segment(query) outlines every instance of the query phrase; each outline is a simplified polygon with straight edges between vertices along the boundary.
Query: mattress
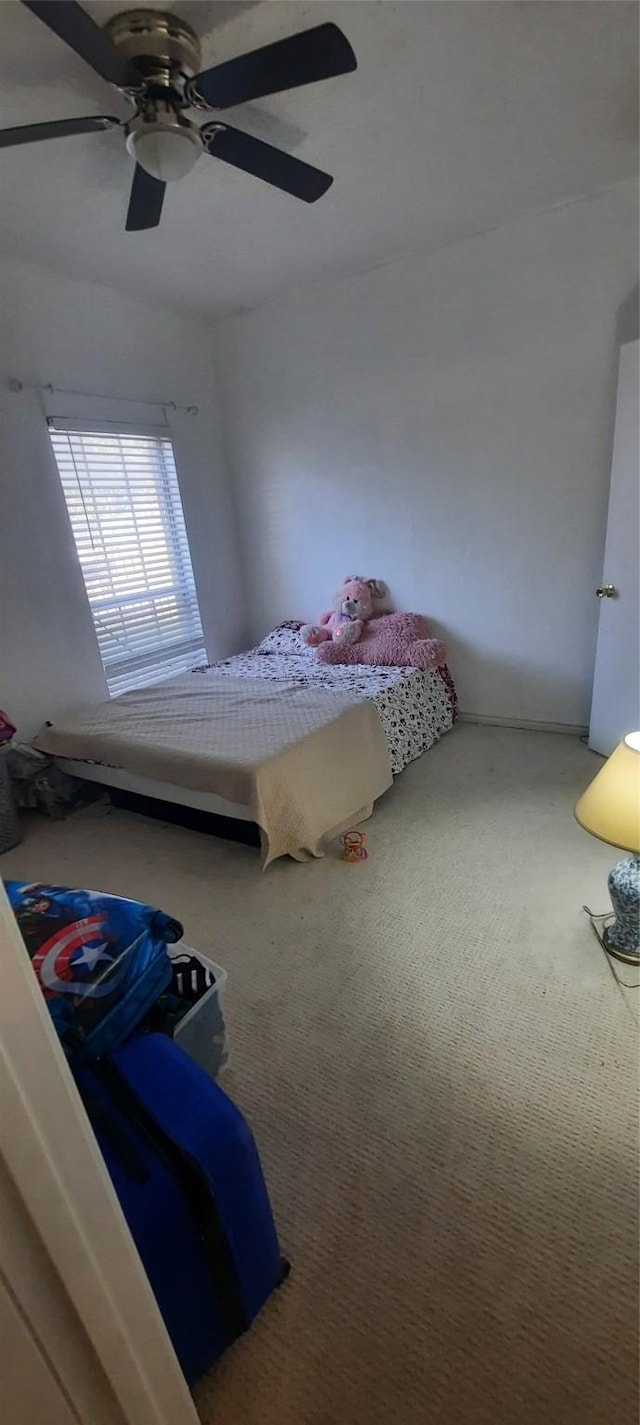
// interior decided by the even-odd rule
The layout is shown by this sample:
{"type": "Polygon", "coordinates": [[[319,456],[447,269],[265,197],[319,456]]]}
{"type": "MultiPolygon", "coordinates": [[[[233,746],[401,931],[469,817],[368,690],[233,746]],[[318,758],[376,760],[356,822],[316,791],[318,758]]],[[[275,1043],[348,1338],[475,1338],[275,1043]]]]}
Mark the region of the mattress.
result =
{"type": "Polygon", "coordinates": [[[233,677],[214,669],[187,674],[57,718],[35,740],[36,749],[55,756],[123,769],[127,772],[197,791],[208,792],[248,808],[251,818],[260,827],[264,865],[285,853],[301,859],[323,854],[327,844],[349,826],[371,814],[374,801],[391,785],[392,773],[379,717],[371,702],[285,682],[233,677]]]}
{"type": "Polygon", "coordinates": [[[284,853],[302,859],[321,854],[334,837],[371,814],[375,800],[390,786],[393,776],[451,727],[454,713],[452,687],[444,670],[325,666],[297,646],[286,651],[254,651],[62,717],[47,726],[34,742],[38,749],[62,759],[114,785],[130,786],[154,795],[152,784],[164,787],[164,798],[190,804],[207,798],[227,806],[229,815],[246,815],[260,826],[264,865],[284,853]]]}
{"type": "Polygon", "coordinates": [[[286,625],[266,638],[263,645],[214,665],[220,672],[235,678],[264,679],[317,689],[336,694],[346,694],[358,700],[370,700],[377,710],[384,733],[392,771],[395,776],[434,744],[453,725],[458,707],[452,678],[446,666],[424,671],[409,667],[346,666],[321,663],[308,649],[300,649],[296,633],[286,625]]]}

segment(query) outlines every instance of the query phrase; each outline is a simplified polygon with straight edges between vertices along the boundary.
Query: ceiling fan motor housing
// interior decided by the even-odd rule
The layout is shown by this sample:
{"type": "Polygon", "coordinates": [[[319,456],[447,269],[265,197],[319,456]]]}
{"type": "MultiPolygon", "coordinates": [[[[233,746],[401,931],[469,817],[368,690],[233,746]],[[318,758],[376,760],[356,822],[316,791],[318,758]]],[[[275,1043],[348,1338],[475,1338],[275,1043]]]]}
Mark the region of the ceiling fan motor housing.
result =
{"type": "Polygon", "coordinates": [[[199,71],[201,64],[201,47],[197,35],[185,21],[165,11],[138,8],[118,13],[106,22],[103,29],[115,47],[127,58],[134,62],[141,75],[141,86],[151,91],[170,90],[174,99],[186,105],[185,88],[188,80],[199,71]]]}

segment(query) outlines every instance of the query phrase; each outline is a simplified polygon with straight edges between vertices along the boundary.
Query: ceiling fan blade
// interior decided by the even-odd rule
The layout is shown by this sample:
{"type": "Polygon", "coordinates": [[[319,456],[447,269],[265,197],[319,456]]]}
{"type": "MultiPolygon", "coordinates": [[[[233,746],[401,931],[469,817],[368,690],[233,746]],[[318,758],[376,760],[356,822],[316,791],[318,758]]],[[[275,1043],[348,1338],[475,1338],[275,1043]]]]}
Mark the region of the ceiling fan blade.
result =
{"type": "Polygon", "coordinates": [[[334,23],[325,23],[223,63],[196,76],[186,87],[191,100],[214,109],[223,109],[258,98],[352,71],[357,68],[357,61],[351,46],[339,28],[334,23]]]}
{"type": "Polygon", "coordinates": [[[85,118],[77,118],[8,128],[0,131],[0,148],[15,146],[29,143],[104,130],[121,126],[121,121],[116,118],[107,116],[92,116],[85,118]]]}
{"type": "Polygon", "coordinates": [[[166,183],[156,179],[137,163],[134,174],[126,222],[126,231],[139,231],[157,227],[160,221],[166,186],[166,183]]]}
{"type": "Polygon", "coordinates": [[[140,84],[140,77],[134,65],[119,52],[105,33],[75,0],[21,0],[24,5],[107,81],[121,88],[136,87],[140,84]]]}
{"type": "Polygon", "coordinates": [[[207,151],[212,155],[308,203],[316,202],[328,189],[334,180],[331,176],[268,144],[244,132],[223,124],[214,123],[203,126],[200,132],[207,151]]]}

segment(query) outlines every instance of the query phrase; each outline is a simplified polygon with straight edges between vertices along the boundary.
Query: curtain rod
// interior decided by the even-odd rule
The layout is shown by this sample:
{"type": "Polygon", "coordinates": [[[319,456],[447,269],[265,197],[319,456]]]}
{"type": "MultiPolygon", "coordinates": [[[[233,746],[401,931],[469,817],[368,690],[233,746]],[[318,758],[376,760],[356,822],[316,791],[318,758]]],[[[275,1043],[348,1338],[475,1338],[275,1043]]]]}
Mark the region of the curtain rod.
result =
{"type": "Polygon", "coordinates": [[[40,393],[58,394],[65,397],[104,401],[121,401],[125,404],[148,405],[161,406],[165,409],[194,416],[199,414],[199,406],[194,404],[188,405],[179,404],[174,401],[129,401],[122,397],[108,397],[103,394],[80,392],[72,392],[55,387],[51,383],[37,384],[29,383],[13,378],[5,382],[7,391],[13,394],[18,394],[26,390],[31,390],[40,393]]]}

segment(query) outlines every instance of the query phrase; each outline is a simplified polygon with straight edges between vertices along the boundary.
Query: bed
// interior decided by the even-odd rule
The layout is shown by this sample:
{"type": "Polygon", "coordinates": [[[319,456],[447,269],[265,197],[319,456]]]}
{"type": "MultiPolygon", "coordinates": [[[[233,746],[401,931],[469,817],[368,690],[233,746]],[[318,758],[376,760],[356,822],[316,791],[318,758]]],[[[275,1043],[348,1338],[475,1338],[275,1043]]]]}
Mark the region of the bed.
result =
{"type": "Polygon", "coordinates": [[[33,743],[38,750],[54,756],[64,771],[136,795],[258,825],[264,867],[283,854],[302,860],[322,854],[331,840],[370,815],[376,800],[387,790],[396,774],[435,743],[453,725],[456,693],[447,666],[426,671],[409,668],[326,665],[300,646],[296,624],[284,624],[251,651],[80,711],[64,715],[47,725],[33,743]]]}

